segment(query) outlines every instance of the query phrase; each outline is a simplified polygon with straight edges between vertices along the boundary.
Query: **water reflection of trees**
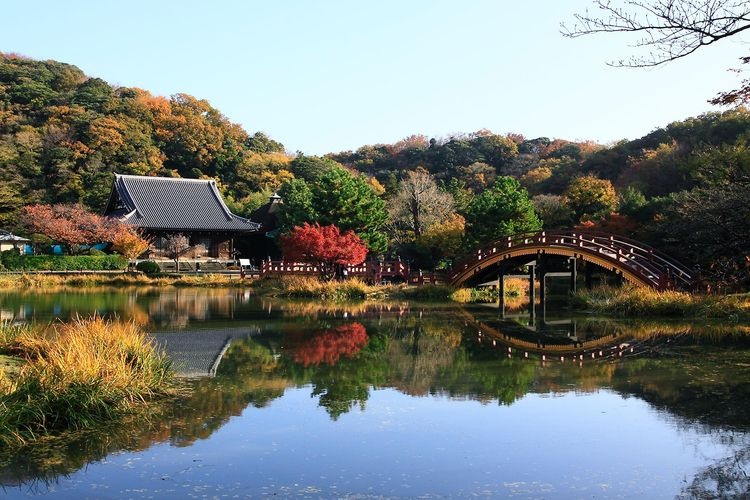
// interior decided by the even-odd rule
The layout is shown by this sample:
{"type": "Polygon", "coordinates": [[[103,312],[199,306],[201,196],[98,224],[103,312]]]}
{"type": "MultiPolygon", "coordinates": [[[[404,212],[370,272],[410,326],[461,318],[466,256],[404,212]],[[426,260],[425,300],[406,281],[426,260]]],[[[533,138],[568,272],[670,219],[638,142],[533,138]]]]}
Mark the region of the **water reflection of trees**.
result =
{"type": "Polygon", "coordinates": [[[744,447],[717,462],[699,470],[689,484],[685,486],[677,498],[682,499],[712,499],[747,498],[750,491],[750,477],[747,471],[750,464],[750,444],[746,438],[744,447]]]}
{"type": "MultiPolygon", "coordinates": [[[[745,440],[750,429],[750,366],[746,361],[747,336],[739,329],[711,325],[703,335],[694,324],[605,321],[598,330],[595,321],[589,321],[584,332],[618,332],[618,337],[653,342],[635,358],[598,362],[546,362],[507,355],[507,347],[477,340],[476,331],[468,331],[463,318],[435,310],[420,315],[414,307],[407,315],[395,310],[371,314],[361,311],[356,322],[325,312],[316,317],[316,325],[287,323],[279,330],[233,343],[222,359],[216,378],[194,381],[190,395],[154,409],[145,426],[140,423],[125,424],[124,431],[81,434],[17,452],[0,451],[1,469],[25,472],[20,480],[53,477],[76,469],[115,450],[139,450],[161,441],[183,447],[212,435],[230,419],[251,407],[264,407],[291,387],[307,388],[334,421],[356,408],[364,410],[373,388],[393,388],[410,395],[434,395],[508,405],[528,393],[560,393],[568,391],[595,391],[605,387],[624,395],[637,397],[687,426],[702,426],[704,433],[732,429],[745,440]]],[[[685,496],[719,496],[749,486],[741,471],[750,465],[750,448],[738,439],[734,454],[700,471],[684,491],[685,496]]],[[[6,474],[0,480],[7,485],[20,479],[6,474]]]]}

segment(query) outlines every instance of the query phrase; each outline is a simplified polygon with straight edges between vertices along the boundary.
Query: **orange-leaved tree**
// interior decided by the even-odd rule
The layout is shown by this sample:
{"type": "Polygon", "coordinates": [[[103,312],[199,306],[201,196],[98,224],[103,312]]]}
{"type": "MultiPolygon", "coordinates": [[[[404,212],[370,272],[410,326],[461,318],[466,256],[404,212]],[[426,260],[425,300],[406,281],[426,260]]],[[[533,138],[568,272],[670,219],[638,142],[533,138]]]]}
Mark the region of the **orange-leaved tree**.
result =
{"type": "Polygon", "coordinates": [[[131,226],[121,223],[115,233],[112,240],[112,250],[129,259],[136,259],[149,248],[150,241],[137,229],[131,226]]]}
{"type": "Polygon", "coordinates": [[[321,268],[321,273],[324,277],[331,278],[346,265],[359,265],[365,260],[367,253],[367,247],[361,239],[352,231],[341,233],[339,228],[334,225],[322,226],[318,223],[312,224],[305,223],[301,226],[296,226],[286,234],[281,236],[281,246],[286,260],[307,262],[318,264],[321,268]]]}

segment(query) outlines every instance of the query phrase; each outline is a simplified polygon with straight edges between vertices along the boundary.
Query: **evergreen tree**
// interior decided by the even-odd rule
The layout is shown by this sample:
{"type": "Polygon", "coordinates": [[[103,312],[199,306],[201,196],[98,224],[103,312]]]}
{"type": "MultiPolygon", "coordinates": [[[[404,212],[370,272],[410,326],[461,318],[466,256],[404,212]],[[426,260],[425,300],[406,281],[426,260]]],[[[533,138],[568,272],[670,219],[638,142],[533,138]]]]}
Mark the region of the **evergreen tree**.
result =
{"type": "Polygon", "coordinates": [[[466,218],[466,231],[464,239],[464,249],[469,251],[479,246],[504,237],[520,233],[536,231],[542,229],[542,224],[527,193],[516,180],[510,177],[499,177],[491,187],[473,198],[467,209],[466,218]]]}

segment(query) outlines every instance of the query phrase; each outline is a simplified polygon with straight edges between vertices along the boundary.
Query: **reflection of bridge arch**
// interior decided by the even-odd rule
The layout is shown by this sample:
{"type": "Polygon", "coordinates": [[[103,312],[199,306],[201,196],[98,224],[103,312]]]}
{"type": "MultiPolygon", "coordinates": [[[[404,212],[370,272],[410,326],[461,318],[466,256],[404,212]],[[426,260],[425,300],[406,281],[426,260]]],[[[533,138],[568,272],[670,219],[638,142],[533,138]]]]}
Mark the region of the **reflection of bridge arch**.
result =
{"type": "MultiPolygon", "coordinates": [[[[665,341],[657,337],[653,338],[637,339],[632,335],[617,331],[591,339],[581,340],[572,340],[563,336],[558,338],[550,337],[533,341],[518,335],[517,329],[501,323],[493,325],[478,319],[470,312],[462,307],[457,310],[466,325],[471,327],[475,331],[480,342],[484,340],[492,342],[493,347],[499,345],[508,349],[508,354],[520,355],[527,358],[531,354],[539,356],[543,359],[548,355],[550,360],[559,359],[563,361],[567,359],[576,361],[591,360],[609,360],[638,355],[651,349],[655,339],[657,344],[665,341]]],[[[518,329],[525,328],[519,325],[518,329]]]]}
{"type": "Polygon", "coordinates": [[[620,236],[601,232],[570,230],[559,230],[515,235],[486,245],[479,249],[469,258],[455,266],[450,278],[452,286],[459,286],[475,280],[478,276],[485,275],[490,268],[496,268],[506,261],[524,256],[543,256],[550,255],[581,259],[618,274],[627,281],[636,285],[649,287],[659,290],[678,288],[686,289],[692,285],[693,277],[689,269],[670,257],[645,244],[620,236]]]}

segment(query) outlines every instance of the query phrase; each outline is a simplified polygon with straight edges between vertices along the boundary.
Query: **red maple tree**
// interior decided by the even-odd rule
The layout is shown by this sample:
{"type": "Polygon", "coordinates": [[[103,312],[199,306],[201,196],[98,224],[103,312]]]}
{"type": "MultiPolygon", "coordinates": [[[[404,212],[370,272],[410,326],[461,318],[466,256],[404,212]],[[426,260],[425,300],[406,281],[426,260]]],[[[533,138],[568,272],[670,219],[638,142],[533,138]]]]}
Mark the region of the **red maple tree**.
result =
{"type": "Polygon", "coordinates": [[[281,246],[286,260],[315,263],[320,265],[323,275],[331,277],[343,266],[360,264],[365,260],[367,253],[367,248],[363,241],[352,231],[341,233],[339,228],[334,225],[321,226],[318,222],[312,225],[305,223],[301,226],[295,226],[293,230],[286,234],[281,236],[281,246]]]}

